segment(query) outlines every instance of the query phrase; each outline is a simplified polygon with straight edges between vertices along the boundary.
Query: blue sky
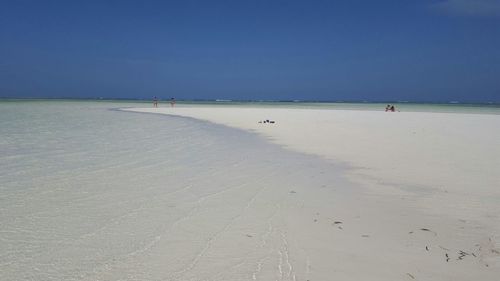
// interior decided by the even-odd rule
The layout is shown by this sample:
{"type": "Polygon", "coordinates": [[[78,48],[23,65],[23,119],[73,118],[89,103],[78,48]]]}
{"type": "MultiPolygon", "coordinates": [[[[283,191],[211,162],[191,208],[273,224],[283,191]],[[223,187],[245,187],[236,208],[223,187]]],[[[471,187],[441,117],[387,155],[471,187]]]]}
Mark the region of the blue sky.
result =
{"type": "Polygon", "coordinates": [[[193,99],[312,100],[387,101],[391,100],[428,101],[500,102],[500,0],[342,1],[188,1],[19,1],[0,1],[0,97],[89,97],[150,98],[155,95],[164,98],[193,99]]]}

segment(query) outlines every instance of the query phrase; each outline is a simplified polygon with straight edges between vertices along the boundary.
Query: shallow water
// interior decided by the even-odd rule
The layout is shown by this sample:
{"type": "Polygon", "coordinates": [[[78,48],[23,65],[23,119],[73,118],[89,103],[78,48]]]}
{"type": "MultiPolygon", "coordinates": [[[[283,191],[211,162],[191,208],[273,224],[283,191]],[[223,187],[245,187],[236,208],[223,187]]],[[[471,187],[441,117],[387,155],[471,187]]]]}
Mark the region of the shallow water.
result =
{"type": "MultiPolygon", "coordinates": [[[[175,106],[180,107],[259,107],[286,108],[320,109],[333,110],[355,110],[378,111],[384,111],[387,103],[357,102],[358,103],[346,102],[304,102],[300,101],[294,102],[245,101],[247,102],[231,101],[177,101],[175,106]]],[[[396,109],[403,112],[419,112],[442,113],[479,114],[489,114],[500,115],[500,104],[496,103],[482,104],[450,103],[419,103],[399,102],[390,104],[395,105],[396,109]]],[[[92,102],[103,105],[119,105],[123,107],[146,107],[152,105],[150,101],[135,100],[59,100],[57,102],[92,102]]],[[[0,103],[18,102],[35,103],[41,103],[54,102],[54,100],[26,100],[4,99],[0,99],[0,103]]],[[[160,107],[170,107],[169,99],[165,101],[160,100],[160,107]]]]}
{"type": "MultiPolygon", "coordinates": [[[[176,105],[179,106],[206,106],[261,107],[286,108],[320,109],[333,110],[355,110],[378,111],[384,111],[387,104],[385,103],[361,103],[307,102],[181,102],[176,105]]],[[[426,103],[393,103],[398,111],[409,112],[421,112],[444,113],[489,114],[500,114],[500,105],[496,104],[458,104],[426,103]]]]}
{"type": "MultiPolygon", "coordinates": [[[[347,185],[340,175],[341,168],[308,156],[292,153],[270,144],[252,134],[186,118],[124,112],[112,109],[132,104],[109,102],[34,101],[30,102],[0,102],[0,280],[179,280],[207,278],[236,262],[253,267],[252,254],[257,259],[268,249],[259,247],[259,252],[238,252],[239,246],[233,245],[232,257],[224,264],[207,258],[215,240],[233,227],[235,235],[247,239],[244,231],[235,226],[238,220],[251,211],[259,193],[266,189],[282,190],[286,196],[291,189],[347,185]],[[205,263],[209,267],[208,272],[198,268],[205,263]]],[[[259,220],[257,213],[273,209],[256,208],[253,231],[267,229],[271,215],[264,212],[259,220]]],[[[234,280],[236,275],[249,280],[253,273],[243,266],[240,270],[227,271],[228,276],[218,275],[217,280],[234,280]]],[[[273,204],[279,205],[282,200],[278,195],[273,204]]],[[[279,249],[271,255],[282,254],[279,249]]]]}

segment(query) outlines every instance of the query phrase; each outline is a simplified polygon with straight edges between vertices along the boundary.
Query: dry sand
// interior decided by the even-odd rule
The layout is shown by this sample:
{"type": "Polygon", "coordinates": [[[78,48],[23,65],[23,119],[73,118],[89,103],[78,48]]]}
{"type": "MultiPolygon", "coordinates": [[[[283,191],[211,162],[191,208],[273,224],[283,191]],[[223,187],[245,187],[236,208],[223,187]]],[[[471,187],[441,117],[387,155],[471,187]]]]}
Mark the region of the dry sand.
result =
{"type": "MultiPolygon", "coordinates": [[[[287,218],[281,241],[275,241],[282,249],[283,256],[277,268],[268,269],[270,273],[258,271],[263,276],[278,276],[277,280],[400,280],[497,280],[500,272],[500,115],[402,112],[392,113],[364,111],[272,108],[207,107],[145,108],[125,109],[131,111],[167,114],[194,118],[258,133],[273,142],[293,150],[319,156],[336,163],[340,162],[350,167],[347,171],[348,178],[359,187],[350,196],[340,195],[341,201],[335,199],[335,192],[329,194],[311,193],[306,190],[297,190],[297,206],[315,206],[316,214],[304,213],[300,207],[276,210],[265,204],[261,206],[260,213],[280,212],[282,218],[287,218]],[[266,119],[273,120],[274,124],[258,122],[266,119]]],[[[239,246],[227,244],[216,247],[229,257],[239,246]]],[[[247,219],[260,220],[256,214],[247,219]]]]}

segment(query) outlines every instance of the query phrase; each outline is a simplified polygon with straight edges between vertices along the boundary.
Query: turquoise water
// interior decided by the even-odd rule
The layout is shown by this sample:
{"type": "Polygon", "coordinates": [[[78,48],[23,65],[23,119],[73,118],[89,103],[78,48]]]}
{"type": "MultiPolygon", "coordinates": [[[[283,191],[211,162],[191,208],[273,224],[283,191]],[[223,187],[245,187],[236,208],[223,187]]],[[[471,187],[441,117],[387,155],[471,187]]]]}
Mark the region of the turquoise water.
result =
{"type": "MultiPolygon", "coordinates": [[[[384,111],[387,103],[331,103],[309,102],[179,102],[178,106],[226,106],[263,107],[294,108],[320,109],[339,110],[356,110],[379,111],[384,111]]],[[[500,105],[494,104],[435,104],[401,103],[394,103],[395,108],[403,112],[424,112],[447,113],[489,114],[500,114],[500,105]]]]}
{"type": "MultiPolygon", "coordinates": [[[[191,107],[202,106],[212,106],[217,107],[221,106],[228,107],[267,107],[290,108],[323,109],[338,110],[356,110],[379,111],[383,111],[387,104],[385,103],[364,103],[330,102],[253,102],[223,101],[177,101],[176,106],[181,107],[187,106],[191,107]]],[[[500,114],[500,104],[472,104],[442,103],[393,103],[397,109],[403,112],[423,112],[446,113],[486,114],[500,114]]],[[[60,102],[94,102],[102,104],[111,104],[115,103],[119,106],[128,107],[147,107],[151,106],[151,101],[123,100],[57,100],[60,102]]],[[[54,102],[54,100],[18,100],[0,99],[0,103],[5,102],[54,102]]],[[[160,101],[160,106],[170,106],[169,101],[160,101]]]]}

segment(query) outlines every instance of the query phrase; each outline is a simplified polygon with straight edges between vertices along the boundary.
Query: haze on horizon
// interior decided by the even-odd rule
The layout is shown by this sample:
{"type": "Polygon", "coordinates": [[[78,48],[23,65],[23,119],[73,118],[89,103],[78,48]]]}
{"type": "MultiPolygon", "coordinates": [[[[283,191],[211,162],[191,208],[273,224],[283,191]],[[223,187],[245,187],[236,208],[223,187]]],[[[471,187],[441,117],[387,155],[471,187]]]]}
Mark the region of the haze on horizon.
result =
{"type": "Polygon", "coordinates": [[[258,1],[1,1],[0,6],[0,97],[145,98],[152,97],[186,99],[278,100],[422,101],[500,102],[500,0],[350,1],[258,1]]]}

